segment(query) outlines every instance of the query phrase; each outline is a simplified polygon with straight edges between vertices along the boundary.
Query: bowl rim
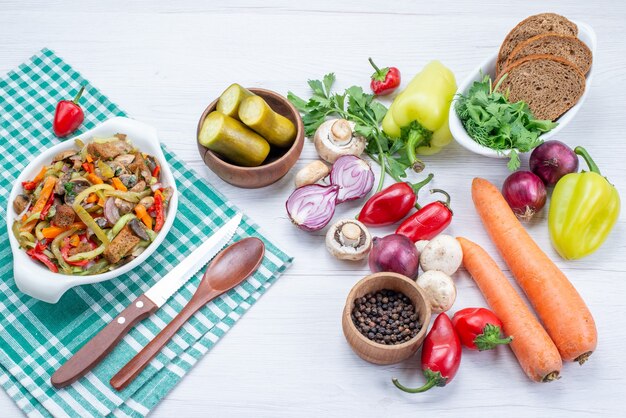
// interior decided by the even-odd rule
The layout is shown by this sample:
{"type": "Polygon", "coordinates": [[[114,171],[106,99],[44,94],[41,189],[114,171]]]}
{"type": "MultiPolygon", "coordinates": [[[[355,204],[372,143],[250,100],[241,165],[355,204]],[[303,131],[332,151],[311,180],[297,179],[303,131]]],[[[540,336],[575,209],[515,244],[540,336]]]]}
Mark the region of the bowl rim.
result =
{"type": "Polygon", "coordinates": [[[150,125],[125,117],[118,116],[106,120],[91,129],[51,146],[34,156],[15,179],[7,200],[6,213],[7,230],[13,257],[13,274],[17,287],[23,292],[35,298],[51,303],[56,303],[67,290],[78,285],[91,284],[110,280],[128,272],[144,262],[163,242],[173,225],[178,210],[178,191],[173,173],[168,161],[163,153],[156,129],[150,125]],[[135,259],[113,270],[86,276],[67,275],[62,273],[55,273],[50,271],[42,265],[30,259],[20,247],[12,232],[12,224],[17,215],[12,207],[12,203],[16,195],[20,193],[21,182],[25,180],[42,165],[49,164],[50,160],[56,153],[73,147],[75,138],[89,138],[84,143],[89,143],[93,137],[108,134],[109,131],[113,132],[124,133],[135,131],[134,137],[142,136],[141,142],[149,145],[138,145],[133,139],[133,134],[129,134],[131,142],[142,151],[152,153],[161,163],[162,182],[172,189],[172,194],[167,209],[164,225],[154,241],[135,259]],[[28,278],[24,277],[25,272],[30,272],[36,278],[28,278]],[[26,260],[27,264],[18,264],[26,260]]]}
{"type": "MultiPolygon", "coordinates": [[[[504,158],[508,157],[512,149],[502,150],[495,150],[480,144],[470,137],[457,114],[455,110],[455,106],[459,94],[465,93],[469,88],[473,81],[477,80],[479,75],[483,68],[493,66],[498,56],[499,50],[497,50],[486,58],[467,75],[459,86],[450,105],[449,114],[449,124],[450,130],[456,142],[464,148],[473,153],[493,158],[504,158]]],[[[559,123],[554,129],[539,136],[539,138],[545,141],[557,134],[568,125],[576,115],[582,106],[591,88],[594,72],[595,62],[591,62],[593,63],[585,77],[585,90],[577,103],[559,118],[569,115],[563,123],[559,123]]],[[[578,39],[584,42],[590,49],[594,57],[597,55],[597,36],[593,28],[588,24],[582,21],[574,20],[570,20],[579,27],[578,39]]]]}
{"type": "Polygon", "coordinates": [[[344,308],[343,313],[347,320],[348,326],[356,337],[361,341],[372,347],[379,349],[383,349],[391,351],[404,349],[411,346],[427,332],[432,313],[427,296],[422,288],[417,285],[415,281],[404,275],[392,272],[378,272],[366,276],[360,280],[353,286],[348,294],[344,308]],[[356,298],[353,296],[359,288],[363,286],[367,282],[379,280],[384,277],[389,277],[395,280],[399,280],[405,282],[415,289],[424,301],[426,308],[425,320],[419,332],[413,337],[407,341],[399,344],[387,345],[373,341],[364,336],[356,327],[351,317],[352,306],[356,298]]]}
{"type": "Polygon", "coordinates": [[[292,153],[293,153],[297,146],[297,143],[304,140],[304,126],[299,112],[291,102],[287,98],[272,90],[261,88],[252,87],[250,88],[246,87],[246,89],[260,96],[263,94],[274,96],[286,103],[294,115],[296,115],[296,136],[294,141],[281,157],[267,164],[262,164],[255,167],[248,167],[235,165],[223,159],[217,154],[200,143],[199,138],[199,134],[203,123],[210,112],[214,111],[219,100],[219,96],[207,106],[201,115],[197,126],[196,135],[197,144],[205,150],[205,154],[209,154],[214,160],[228,168],[244,170],[251,172],[264,170],[278,165],[292,153]]]}

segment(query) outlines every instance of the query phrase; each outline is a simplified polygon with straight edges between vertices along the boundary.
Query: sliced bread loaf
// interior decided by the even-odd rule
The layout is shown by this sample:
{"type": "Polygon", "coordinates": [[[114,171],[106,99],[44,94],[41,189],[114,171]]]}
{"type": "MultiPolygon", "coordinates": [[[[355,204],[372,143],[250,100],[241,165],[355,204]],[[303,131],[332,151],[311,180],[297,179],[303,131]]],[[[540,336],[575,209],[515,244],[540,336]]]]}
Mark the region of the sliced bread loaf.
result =
{"type": "Polygon", "coordinates": [[[501,46],[496,64],[496,74],[499,74],[504,67],[510,54],[517,45],[535,36],[546,33],[554,33],[573,36],[578,36],[578,27],[566,18],[560,15],[552,13],[543,13],[528,17],[511,30],[504,40],[501,46]]]}
{"type": "Polygon", "coordinates": [[[508,74],[501,84],[500,91],[504,91],[508,89],[510,93],[509,98],[510,102],[525,101],[536,118],[541,119],[555,120],[576,104],[584,92],[585,88],[585,77],[577,67],[565,59],[549,55],[530,55],[519,60],[503,70],[496,83],[506,74],[508,74]]]}
{"type": "Polygon", "coordinates": [[[509,67],[515,61],[530,55],[552,55],[566,59],[578,67],[584,75],[588,72],[592,63],[592,53],[588,46],[576,37],[567,35],[563,35],[552,33],[546,33],[531,38],[519,44],[510,54],[506,63],[505,67],[509,67]]]}

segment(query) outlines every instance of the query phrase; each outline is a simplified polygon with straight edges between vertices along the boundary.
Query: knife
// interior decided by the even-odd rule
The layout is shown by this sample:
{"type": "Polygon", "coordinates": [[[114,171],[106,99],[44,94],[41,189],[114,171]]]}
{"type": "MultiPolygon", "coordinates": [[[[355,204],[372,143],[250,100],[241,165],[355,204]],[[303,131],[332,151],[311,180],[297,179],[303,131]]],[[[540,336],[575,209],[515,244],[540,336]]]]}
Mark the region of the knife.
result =
{"type": "Polygon", "coordinates": [[[63,388],[81,378],[104,358],[130,330],[135,324],[154,313],[159,308],[184,284],[219,252],[223,249],[233,236],[241,221],[242,215],[238,213],[147,291],[136,299],[89,341],[54,373],[51,378],[52,385],[57,388],[63,388]]]}

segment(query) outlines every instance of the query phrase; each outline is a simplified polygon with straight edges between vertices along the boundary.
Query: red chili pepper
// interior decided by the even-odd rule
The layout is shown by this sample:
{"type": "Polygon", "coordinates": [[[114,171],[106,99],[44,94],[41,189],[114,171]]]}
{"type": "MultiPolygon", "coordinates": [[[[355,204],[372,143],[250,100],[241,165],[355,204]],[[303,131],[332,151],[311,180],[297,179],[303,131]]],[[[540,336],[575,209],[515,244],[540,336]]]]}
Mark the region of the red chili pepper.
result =
{"type": "Polygon", "coordinates": [[[49,198],[41,212],[40,216],[40,220],[44,220],[46,217],[51,207],[54,202],[55,193],[51,193],[50,197],[49,198]]]}
{"type": "Polygon", "coordinates": [[[428,381],[420,388],[408,388],[399,383],[397,379],[392,379],[394,385],[405,392],[414,393],[418,393],[426,391],[435,386],[444,386],[450,382],[454,377],[459,367],[461,359],[461,343],[449,317],[445,313],[441,313],[435,320],[431,329],[424,341],[422,349],[421,361],[421,365],[424,375],[428,381]]]}
{"type": "Polygon", "coordinates": [[[22,182],[22,186],[24,190],[31,191],[36,189],[38,184],[38,183],[31,181],[25,181],[27,182],[22,182]]]}
{"type": "Polygon", "coordinates": [[[372,74],[370,86],[375,95],[381,96],[390,94],[401,84],[401,78],[400,71],[395,67],[378,68],[371,58],[368,58],[369,62],[375,70],[375,74],[372,74]]]}
{"type": "Polygon", "coordinates": [[[151,174],[153,178],[154,177],[158,177],[158,176],[160,172],[160,166],[158,165],[157,164],[151,174]]]}
{"type": "Polygon", "coordinates": [[[426,205],[408,218],[397,228],[396,234],[404,235],[414,242],[421,240],[430,240],[443,231],[451,222],[453,213],[449,206],[450,202],[450,197],[447,192],[439,189],[432,189],[431,193],[435,192],[444,194],[447,197],[445,202],[439,201],[433,202],[426,205]]]}
{"type": "Polygon", "coordinates": [[[154,206],[156,214],[156,218],[155,222],[154,231],[156,232],[160,231],[164,224],[164,218],[163,197],[161,191],[156,191],[154,197],[154,206]]]}
{"type": "Polygon", "coordinates": [[[370,197],[363,207],[357,218],[361,222],[368,226],[383,226],[390,225],[404,218],[415,205],[420,188],[427,184],[434,176],[430,174],[425,180],[416,184],[411,184],[404,182],[396,183],[376,193],[370,197]]]}
{"type": "Polygon", "coordinates": [[[94,168],[93,164],[85,162],[85,163],[82,164],[82,168],[88,173],[94,173],[94,168]]]}
{"type": "Polygon", "coordinates": [[[470,349],[482,351],[492,349],[501,344],[508,344],[512,341],[512,337],[501,338],[502,321],[491,311],[485,308],[465,308],[455,313],[452,319],[452,322],[460,338],[462,344],[470,349]]]}
{"type": "Polygon", "coordinates": [[[64,137],[74,132],[82,123],[84,119],[84,114],[78,102],[86,86],[82,86],[73,101],[65,100],[60,101],[57,105],[54,117],[53,130],[58,137],[64,137]]]}
{"type": "Polygon", "coordinates": [[[26,251],[27,255],[28,255],[33,259],[39,261],[45,265],[49,270],[55,273],[58,273],[58,268],[46,254],[42,253],[46,246],[46,242],[45,240],[42,242],[37,242],[35,247],[26,251]]]}

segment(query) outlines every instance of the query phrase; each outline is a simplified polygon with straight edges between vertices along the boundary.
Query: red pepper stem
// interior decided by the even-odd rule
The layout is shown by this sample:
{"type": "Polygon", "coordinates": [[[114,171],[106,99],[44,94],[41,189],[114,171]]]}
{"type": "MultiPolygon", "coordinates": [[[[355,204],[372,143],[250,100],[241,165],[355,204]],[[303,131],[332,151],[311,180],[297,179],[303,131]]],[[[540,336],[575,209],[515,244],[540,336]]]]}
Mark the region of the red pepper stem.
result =
{"type": "Polygon", "coordinates": [[[378,75],[383,75],[383,73],[380,69],[373,61],[371,57],[369,57],[368,60],[372,66],[375,70],[378,75]]]}
{"type": "Polygon", "coordinates": [[[586,162],[591,172],[594,172],[598,174],[601,174],[599,169],[597,165],[594,161],[589,154],[586,149],[580,146],[577,146],[574,151],[577,155],[582,156],[583,158],[586,162]]]}
{"type": "Polygon", "coordinates": [[[80,99],[85,89],[85,85],[83,85],[78,92],[73,101],[73,103],[78,104],[78,102],[80,99]]]}
{"type": "Polygon", "coordinates": [[[412,184],[408,183],[412,188],[417,198],[419,192],[421,189],[423,187],[431,181],[434,176],[431,172],[425,179],[420,182],[412,184]]]}
{"type": "Polygon", "coordinates": [[[405,392],[410,393],[421,393],[426,391],[436,386],[438,386],[438,382],[436,378],[431,378],[422,386],[418,388],[409,388],[403,385],[395,378],[393,378],[392,381],[395,386],[399,389],[405,392]]]}
{"type": "Polygon", "coordinates": [[[451,198],[450,199],[450,195],[445,191],[441,189],[431,189],[430,192],[431,194],[435,193],[439,193],[444,195],[446,199],[446,201],[445,202],[441,202],[443,203],[448,207],[449,207],[451,198]]]}

